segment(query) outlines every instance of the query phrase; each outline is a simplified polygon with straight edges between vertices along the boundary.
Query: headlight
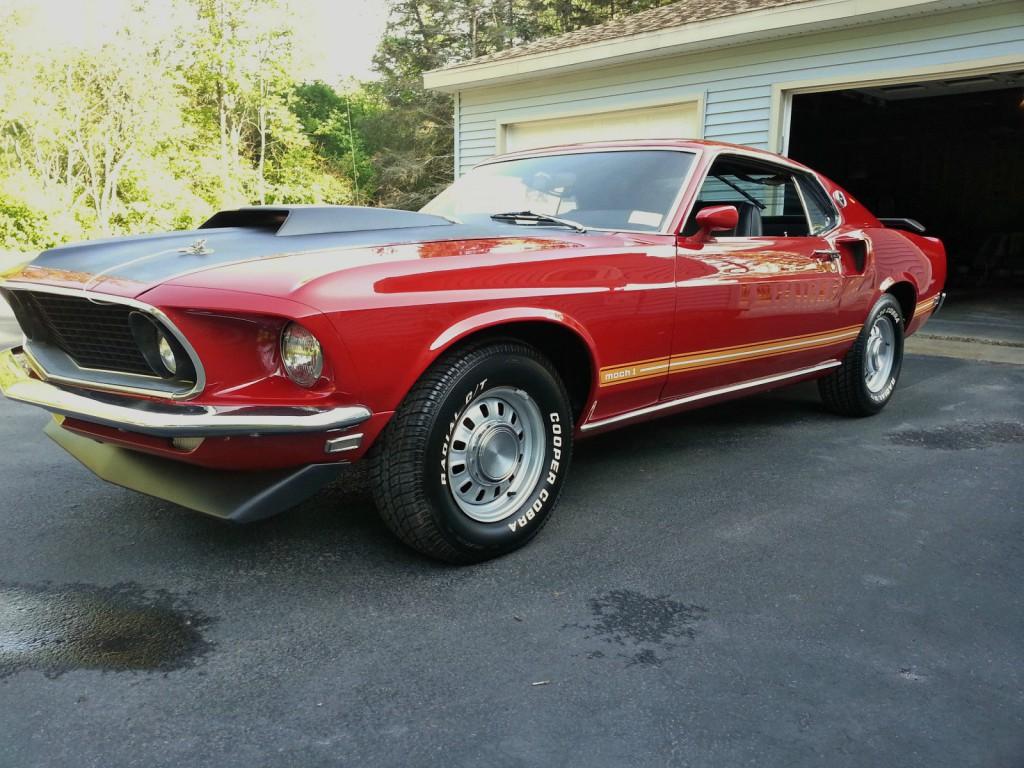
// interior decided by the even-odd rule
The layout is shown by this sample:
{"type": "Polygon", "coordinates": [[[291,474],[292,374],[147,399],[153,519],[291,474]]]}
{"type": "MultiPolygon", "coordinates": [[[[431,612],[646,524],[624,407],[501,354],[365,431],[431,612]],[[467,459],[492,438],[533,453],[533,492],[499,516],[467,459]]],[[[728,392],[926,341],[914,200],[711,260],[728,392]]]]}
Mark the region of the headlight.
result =
{"type": "Polygon", "coordinates": [[[158,353],[161,361],[167,370],[171,375],[175,374],[177,370],[177,362],[175,353],[167,337],[162,333],[160,333],[157,345],[158,353]]]}
{"type": "Polygon", "coordinates": [[[139,351],[155,374],[164,378],[175,378],[179,380],[189,380],[195,376],[195,371],[190,358],[180,342],[152,317],[142,312],[137,311],[131,313],[129,320],[133,337],[139,351]]]}
{"type": "Polygon", "coordinates": [[[289,323],[282,332],[280,348],[283,365],[289,378],[297,384],[304,387],[313,387],[319,380],[323,371],[323,357],[320,344],[310,331],[296,323],[289,323]]]}

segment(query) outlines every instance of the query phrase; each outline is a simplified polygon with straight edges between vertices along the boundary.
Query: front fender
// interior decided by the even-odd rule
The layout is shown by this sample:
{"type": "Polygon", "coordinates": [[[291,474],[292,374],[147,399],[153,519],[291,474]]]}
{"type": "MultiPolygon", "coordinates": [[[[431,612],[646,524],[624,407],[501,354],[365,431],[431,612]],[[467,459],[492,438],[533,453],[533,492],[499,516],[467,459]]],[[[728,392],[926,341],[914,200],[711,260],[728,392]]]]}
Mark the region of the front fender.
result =
{"type": "Polygon", "coordinates": [[[550,308],[528,307],[508,307],[478,313],[464,318],[453,324],[430,343],[429,351],[437,353],[434,357],[458,342],[476,333],[504,325],[527,322],[547,322],[569,328],[584,341],[590,354],[592,363],[596,361],[596,345],[588,332],[578,321],[562,312],[550,308]]]}
{"type": "MultiPolygon", "coordinates": [[[[400,361],[385,356],[367,377],[378,380],[373,397],[368,398],[376,411],[394,411],[419,379],[443,354],[474,337],[491,332],[499,333],[505,330],[511,335],[515,335],[515,330],[530,327],[535,331],[538,324],[546,324],[572,334],[586,349],[592,373],[598,371],[596,345],[590,333],[578,320],[558,310],[543,307],[513,306],[480,311],[457,318],[446,324],[443,330],[423,339],[417,351],[400,361]]],[[[593,379],[597,373],[591,374],[590,398],[596,390],[593,379]]]]}

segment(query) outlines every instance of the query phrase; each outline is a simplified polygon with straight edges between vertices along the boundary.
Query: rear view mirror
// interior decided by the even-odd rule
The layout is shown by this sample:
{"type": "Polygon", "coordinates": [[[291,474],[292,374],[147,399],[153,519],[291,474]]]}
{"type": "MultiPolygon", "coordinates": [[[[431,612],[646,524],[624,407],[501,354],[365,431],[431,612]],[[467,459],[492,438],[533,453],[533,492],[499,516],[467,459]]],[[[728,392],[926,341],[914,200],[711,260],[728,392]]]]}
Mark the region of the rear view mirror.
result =
{"type": "Polygon", "coordinates": [[[739,219],[738,209],[732,205],[721,205],[719,206],[711,206],[704,208],[697,213],[696,220],[698,231],[695,237],[702,242],[708,240],[714,232],[728,231],[736,229],[739,219]]]}

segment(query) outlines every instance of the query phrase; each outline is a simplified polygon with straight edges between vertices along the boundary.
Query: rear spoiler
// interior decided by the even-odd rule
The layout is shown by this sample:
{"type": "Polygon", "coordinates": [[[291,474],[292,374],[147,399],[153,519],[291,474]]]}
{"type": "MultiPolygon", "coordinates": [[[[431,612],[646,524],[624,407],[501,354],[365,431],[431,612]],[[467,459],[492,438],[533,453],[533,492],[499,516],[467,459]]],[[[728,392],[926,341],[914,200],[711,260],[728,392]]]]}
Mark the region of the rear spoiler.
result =
{"type": "Polygon", "coordinates": [[[887,228],[897,229],[911,232],[915,234],[922,235],[926,234],[926,229],[921,223],[914,219],[908,218],[880,218],[879,221],[887,228]]]}

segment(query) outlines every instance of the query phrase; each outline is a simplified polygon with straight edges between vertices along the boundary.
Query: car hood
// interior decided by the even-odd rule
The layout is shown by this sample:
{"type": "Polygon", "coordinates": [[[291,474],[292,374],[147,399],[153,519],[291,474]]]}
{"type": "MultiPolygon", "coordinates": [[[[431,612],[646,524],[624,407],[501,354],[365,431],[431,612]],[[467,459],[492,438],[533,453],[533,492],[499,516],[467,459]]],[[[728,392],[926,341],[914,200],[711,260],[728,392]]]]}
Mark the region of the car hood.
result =
{"type": "Polygon", "coordinates": [[[546,227],[533,232],[523,227],[503,224],[471,225],[448,223],[437,225],[372,229],[353,232],[336,232],[282,237],[272,232],[240,227],[206,228],[196,230],[103,239],[73,244],[45,251],[8,280],[14,282],[44,283],[133,298],[164,283],[229,289],[232,277],[250,274],[259,285],[242,289],[289,293],[294,286],[340,270],[391,261],[477,253],[514,253],[546,248],[570,247],[589,237],[546,227]]]}

